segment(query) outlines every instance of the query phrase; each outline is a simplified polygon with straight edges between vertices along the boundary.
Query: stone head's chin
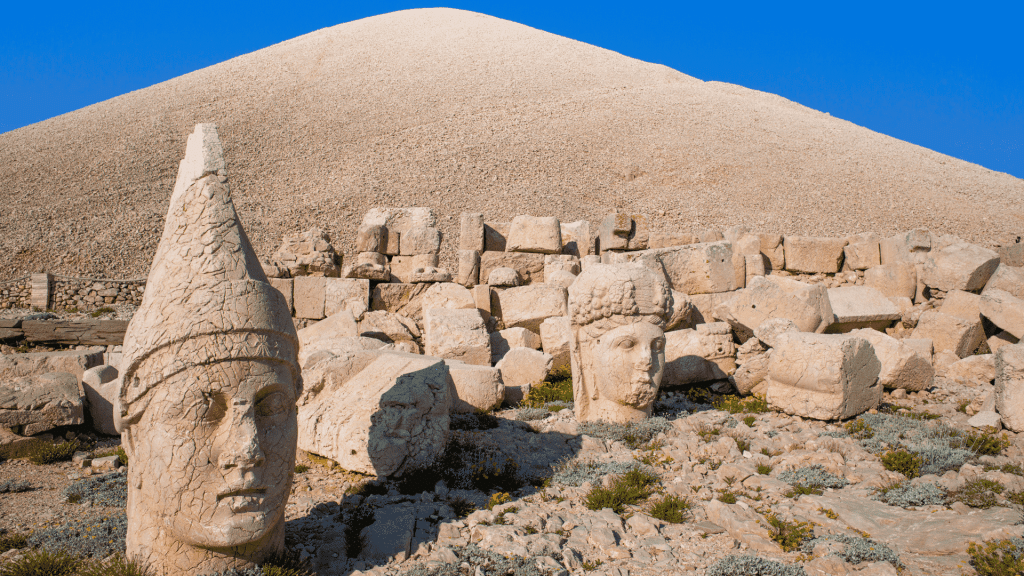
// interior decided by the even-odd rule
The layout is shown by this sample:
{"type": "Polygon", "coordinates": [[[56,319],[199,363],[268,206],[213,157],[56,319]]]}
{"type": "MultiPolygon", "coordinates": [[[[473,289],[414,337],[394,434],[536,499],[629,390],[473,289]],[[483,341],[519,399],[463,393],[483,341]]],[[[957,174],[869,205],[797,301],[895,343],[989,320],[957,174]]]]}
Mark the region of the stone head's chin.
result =
{"type": "Polygon", "coordinates": [[[259,541],[268,536],[280,523],[284,507],[267,499],[258,503],[240,503],[223,500],[219,502],[213,516],[189,523],[186,518],[172,518],[170,522],[177,524],[174,528],[183,542],[196,547],[215,549],[236,547],[259,541]],[[185,526],[181,526],[181,520],[185,520],[185,526]]]}

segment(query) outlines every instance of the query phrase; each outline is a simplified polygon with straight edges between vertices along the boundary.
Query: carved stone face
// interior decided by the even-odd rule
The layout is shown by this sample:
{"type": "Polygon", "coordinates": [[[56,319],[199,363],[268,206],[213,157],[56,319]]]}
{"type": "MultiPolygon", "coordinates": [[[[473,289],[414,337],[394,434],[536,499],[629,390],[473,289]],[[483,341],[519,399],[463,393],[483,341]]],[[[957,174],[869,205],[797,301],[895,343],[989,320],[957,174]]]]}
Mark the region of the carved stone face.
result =
{"type": "Polygon", "coordinates": [[[142,503],[174,539],[195,547],[218,548],[238,546],[262,539],[281,522],[290,488],[296,445],[295,389],[289,369],[283,364],[266,360],[232,360],[185,370],[162,383],[140,421],[132,427],[131,436],[146,440],[134,443],[133,465],[140,466],[142,503]]]}
{"type": "Polygon", "coordinates": [[[617,327],[601,335],[591,350],[596,368],[596,386],[599,398],[603,401],[610,401],[622,406],[628,406],[647,411],[654,402],[661,382],[665,364],[665,337],[662,329],[648,322],[637,322],[617,327]]]}

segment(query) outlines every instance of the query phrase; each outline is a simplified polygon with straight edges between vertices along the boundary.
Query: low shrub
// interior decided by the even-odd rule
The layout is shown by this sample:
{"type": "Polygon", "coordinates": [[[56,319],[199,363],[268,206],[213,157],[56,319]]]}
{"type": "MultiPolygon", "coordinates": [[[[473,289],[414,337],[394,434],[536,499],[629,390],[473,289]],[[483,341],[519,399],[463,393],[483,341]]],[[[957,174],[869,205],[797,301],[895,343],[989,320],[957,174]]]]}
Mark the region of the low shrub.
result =
{"type": "Polygon", "coordinates": [[[635,463],[608,461],[599,461],[578,457],[565,461],[555,467],[555,472],[551,478],[551,482],[568,486],[580,486],[586,482],[595,483],[602,477],[608,474],[621,475],[636,467],[635,463]]]}
{"type": "Polygon", "coordinates": [[[476,505],[470,501],[460,496],[455,496],[447,499],[446,503],[451,507],[456,516],[460,518],[467,516],[476,510],[476,505]]]}
{"type": "Polygon", "coordinates": [[[636,449],[651,441],[659,434],[671,429],[671,423],[663,417],[653,417],[624,424],[601,422],[588,422],[580,425],[581,434],[622,442],[632,449],[636,449]]]}
{"type": "Polygon", "coordinates": [[[359,506],[348,513],[346,520],[345,535],[345,539],[346,553],[349,558],[356,558],[365,546],[366,542],[365,538],[362,534],[362,530],[374,523],[375,519],[373,510],[365,506],[359,506]]]}
{"type": "Polygon", "coordinates": [[[19,480],[10,479],[0,482],[0,494],[5,493],[19,493],[28,491],[32,489],[32,485],[27,482],[19,480]]]}
{"type": "Polygon", "coordinates": [[[516,556],[505,557],[494,552],[482,549],[474,544],[464,547],[451,549],[456,557],[456,561],[449,563],[433,563],[429,565],[418,565],[407,571],[401,573],[401,576],[443,576],[470,575],[478,572],[490,576],[544,576],[545,573],[538,570],[535,559],[516,556]]]}
{"type": "Polygon", "coordinates": [[[658,476],[639,467],[632,469],[615,480],[610,489],[595,487],[586,495],[585,504],[589,510],[600,510],[604,508],[610,508],[618,514],[623,514],[626,505],[635,505],[647,498],[653,493],[653,487],[658,481],[658,476]]]}
{"type": "Polygon", "coordinates": [[[902,482],[879,489],[874,496],[875,499],[890,505],[904,508],[929,505],[944,505],[947,498],[945,491],[937,485],[930,483],[925,483],[913,485],[909,482],[902,482]]]}
{"type": "Polygon", "coordinates": [[[834,489],[840,489],[850,484],[846,479],[832,474],[826,471],[822,465],[812,465],[781,473],[778,477],[781,480],[790,484],[795,488],[834,489]]]}
{"type": "Polygon", "coordinates": [[[728,412],[732,414],[743,413],[752,413],[756,414],[765,413],[769,411],[768,403],[764,397],[758,396],[752,396],[744,398],[734,395],[725,395],[713,401],[712,404],[716,409],[728,412]]]}
{"type": "Polygon", "coordinates": [[[717,561],[706,570],[706,576],[807,576],[805,570],[800,566],[796,564],[791,565],[750,555],[730,555],[717,561]]]}
{"type": "Polygon", "coordinates": [[[751,446],[750,442],[744,439],[740,438],[734,438],[736,445],[738,449],[741,453],[749,451],[751,446]]]}
{"type": "Polygon", "coordinates": [[[666,522],[673,523],[683,523],[692,517],[692,503],[687,499],[672,495],[669,495],[662,498],[651,507],[649,514],[653,517],[666,522]]]}
{"type": "Polygon", "coordinates": [[[88,502],[95,506],[103,506],[125,508],[127,499],[127,475],[119,473],[112,473],[104,475],[87,477],[76,481],[63,490],[62,494],[68,502],[88,502]]]}
{"type": "Polygon", "coordinates": [[[1004,436],[996,433],[990,430],[987,430],[981,433],[969,432],[958,438],[959,440],[956,444],[978,456],[985,455],[995,455],[1002,454],[1000,453],[1012,443],[1004,436]]]}
{"type": "Polygon", "coordinates": [[[722,490],[717,498],[718,501],[728,504],[736,504],[738,500],[737,501],[737,496],[734,492],[727,490],[722,490]]]}
{"type": "Polygon", "coordinates": [[[768,524],[769,534],[772,540],[776,542],[785,552],[790,552],[798,549],[804,541],[813,538],[813,525],[807,522],[793,521],[787,521],[782,519],[773,513],[769,512],[765,517],[768,524]]]}
{"type": "Polygon", "coordinates": [[[521,403],[521,407],[540,408],[546,404],[554,402],[567,403],[573,403],[572,376],[570,367],[564,367],[551,372],[544,382],[532,387],[521,403]]]}
{"type": "Polygon", "coordinates": [[[431,465],[404,473],[396,485],[400,493],[407,494],[415,494],[432,491],[438,481],[443,480],[448,487],[455,489],[475,489],[487,493],[495,490],[514,491],[525,485],[526,481],[519,476],[519,466],[515,459],[502,453],[495,448],[482,446],[474,443],[472,436],[455,436],[449,442],[443,454],[431,465]]]}
{"type": "Polygon", "coordinates": [[[78,576],[150,576],[154,573],[146,567],[142,562],[134,560],[125,559],[122,555],[119,554],[107,560],[100,560],[86,563],[88,564],[78,572],[78,576]]]}
{"type": "Polygon", "coordinates": [[[894,471],[904,475],[907,479],[912,479],[920,476],[920,470],[923,462],[921,456],[903,449],[888,451],[880,458],[885,470],[894,471]]]}
{"type": "Polygon", "coordinates": [[[120,511],[111,515],[91,514],[74,521],[68,521],[62,525],[33,532],[28,538],[28,544],[33,547],[46,549],[52,552],[65,552],[77,558],[86,557],[96,559],[106,558],[116,553],[123,553],[126,546],[127,520],[125,513],[120,511]]]}
{"type": "Polygon", "coordinates": [[[102,307],[91,312],[92,318],[96,318],[105,314],[115,312],[114,308],[106,307],[102,307]]]}
{"type": "Polygon", "coordinates": [[[0,567],[0,576],[76,576],[79,569],[83,563],[81,559],[63,551],[52,552],[45,549],[38,549],[27,552],[21,559],[14,562],[8,562],[0,567]]]}
{"type": "Polygon", "coordinates": [[[772,472],[773,468],[771,466],[764,464],[757,464],[757,473],[761,475],[768,475],[772,472]]]}
{"type": "Polygon", "coordinates": [[[486,506],[487,510],[493,510],[493,507],[508,503],[512,501],[511,494],[504,492],[497,492],[492,494],[486,506]]]}
{"type": "Polygon", "coordinates": [[[979,576],[1018,576],[1024,573],[1024,539],[1018,538],[1012,538],[1007,540],[991,541],[980,545],[973,542],[969,543],[967,551],[970,558],[970,564],[975,570],[979,576]]]}
{"type": "Polygon", "coordinates": [[[26,534],[13,534],[5,532],[0,533],[0,554],[12,549],[18,549],[26,547],[28,543],[26,534]]]}
{"type": "Polygon", "coordinates": [[[490,414],[480,412],[471,414],[451,414],[449,429],[454,430],[472,431],[479,430],[488,430],[497,428],[499,424],[498,418],[490,414]]]}
{"type": "Polygon", "coordinates": [[[998,503],[998,499],[997,495],[1002,493],[1006,488],[998,482],[985,479],[977,478],[967,482],[957,490],[954,491],[949,494],[949,500],[961,502],[971,507],[985,509],[993,507],[998,503]]]}
{"type": "Polygon", "coordinates": [[[37,464],[42,465],[71,460],[74,454],[81,447],[77,439],[65,442],[58,443],[44,442],[39,444],[35,450],[30,453],[28,457],[31,462],[37,464]]]}
{"type": "Polygon", "coordinates": [[[517,409],[515,417],[516,419],[522,421],[534,421],[546,418],[550,413],[547,409],[540,407],[536,408],[532,407],[531,407],[517,409]]]}
{"type": "Polygon", "coordinates": [[[987,465],[983,467],[984,471],[999,471],[1005,473],[1021,476],[1024,476],[1024,467],[1018,464],[1013,463],[1009,463],[1001,466],[997,466],[987,465]]]}
{"type": "Polygon", "coordinates": [[[754,416],[748,416],[743,418],[743,421],[745,425],[749,427],[753,427],[753,426],[756,421],[756,417],[754,416]]]}
{"type": "Polygon", "coordinates": [[[302,464],[297,464],[294,468],[294,473],[299,474],[301,474],[307,472],[310,468],[309,466],[302,464]]]}
{"type": "Polygon", "coordinates": [[[864,562],[875,562],[884,561],[888,562],[898,569],[902,569],[903,565],[897,553],[883,543],[864,537],[841,534],[834,534],[805,540],[800,548],[803,553],[811,554],[817,544],[830,541],[838,542],[845,545],[837,555],[845,561],[855,565],[864,562]]]}

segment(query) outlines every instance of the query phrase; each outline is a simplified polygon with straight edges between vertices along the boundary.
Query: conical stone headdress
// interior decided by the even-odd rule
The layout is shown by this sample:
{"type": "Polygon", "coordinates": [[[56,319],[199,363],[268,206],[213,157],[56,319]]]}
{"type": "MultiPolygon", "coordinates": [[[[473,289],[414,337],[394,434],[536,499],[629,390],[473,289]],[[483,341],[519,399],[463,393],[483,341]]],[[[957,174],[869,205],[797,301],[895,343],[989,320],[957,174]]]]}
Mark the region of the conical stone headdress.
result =
{"type": "Polygon", "coordinates": [[[186,154],[180,165],[163,232],[146,285],[143,302],[128,326],[124,343],[117,418],[119,431],[136,421],[147,407],[151,391],[164,380],[191,367],[232,359],[261,359],[282,362],[290,368],[297,388],[301,386],[300,371],[297,361],[297,337],[284,296],[270,285],[240,223],[230,197],[222,148],[214,124],[199,124],[188,139],[186,154]]]}

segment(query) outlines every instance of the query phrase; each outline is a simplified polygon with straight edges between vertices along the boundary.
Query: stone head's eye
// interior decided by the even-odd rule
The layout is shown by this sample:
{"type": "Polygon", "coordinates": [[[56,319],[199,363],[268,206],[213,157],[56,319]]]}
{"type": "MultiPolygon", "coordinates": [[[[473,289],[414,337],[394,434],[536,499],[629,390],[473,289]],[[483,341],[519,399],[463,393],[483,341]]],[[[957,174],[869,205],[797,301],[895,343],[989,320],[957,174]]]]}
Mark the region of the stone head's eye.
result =
{"type": "Polygon", "coordinates": [[[269,394],[264,397],[257,403],[256,410],[257,415],[262,416],[269,416],[279,414],[285,411],[288,407],[286,399],[286,395],[282,392],[278,391],[269,394]]]}
{"type": "Polygon", "coordinates": [[[628,350],[633,348],[636,342],[632,338],[628,338],[623,338],[617,342],[617,347],[628,350]]]}
{"type": "Polygon", "coordinates": [[[227,411],[227,401],[225,395],[219,392],[203,392],[203,396],[200,408],[200,416],[203,421],[210,422],[219,422],[225,415],[227,411]]]}

